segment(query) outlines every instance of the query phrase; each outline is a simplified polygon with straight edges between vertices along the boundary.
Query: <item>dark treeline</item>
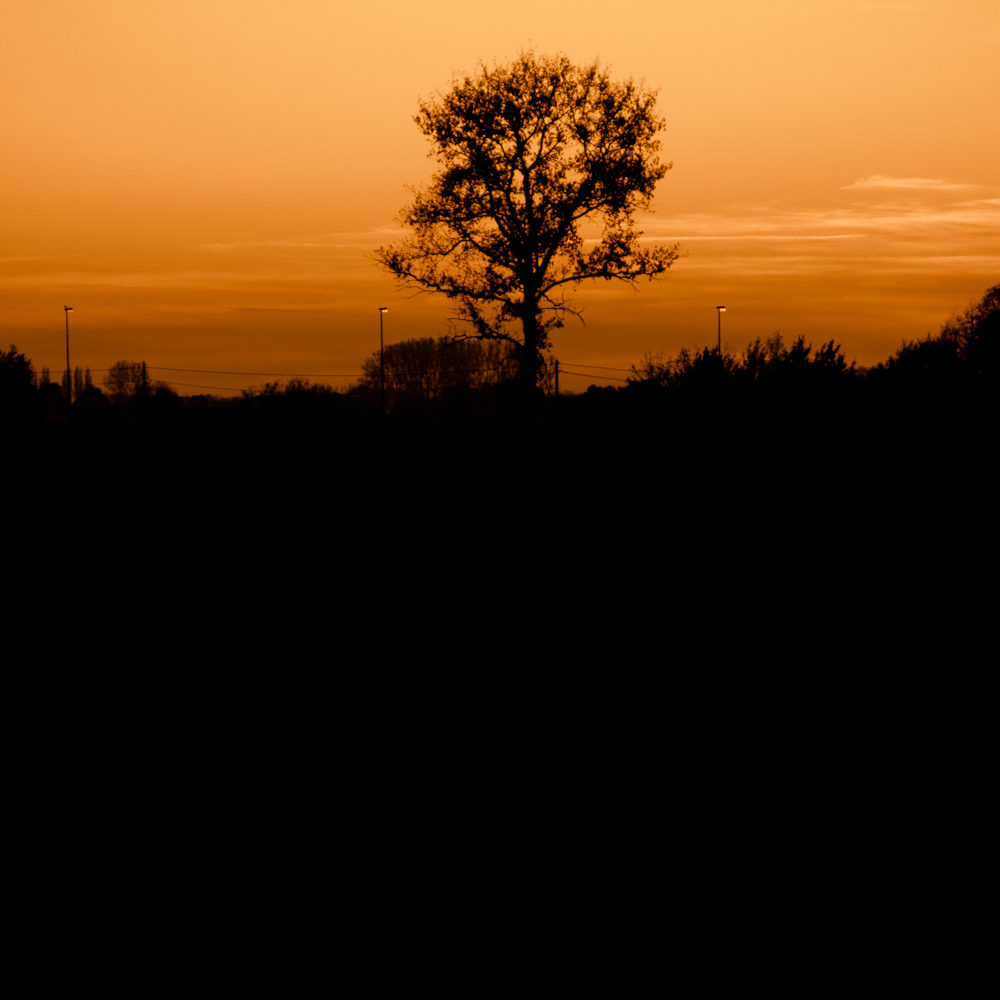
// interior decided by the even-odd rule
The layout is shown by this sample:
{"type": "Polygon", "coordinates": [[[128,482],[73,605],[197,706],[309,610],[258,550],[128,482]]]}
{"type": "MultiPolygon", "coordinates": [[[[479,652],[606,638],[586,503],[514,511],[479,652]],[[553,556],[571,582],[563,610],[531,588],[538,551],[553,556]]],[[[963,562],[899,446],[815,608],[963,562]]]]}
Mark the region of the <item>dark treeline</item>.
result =
{"type": "MultiPolygon", "coordinates": [[[[708,656],[735,608],[768,607],[744,635],[742,669],[751,651],[772,648],[766,630],[812,636],[800,654],[808,661],[849,620],[897,626],[900,607],[924,617],[940,614],[940,595],[975,589],[969,566],[990,565],[1000,398],[997,382],[997,290],[986,303],[933,337],[906,344],[883,364],[862,371],[834,345],[772,338],[733,356],[705,350],[638,364],[626,382],[575,394],[549,392],[525,419],[520,381],[507,379],[503,366],[450,383],[437,353],[426,356],[438,375],[430,393],[389,380],[384,409],[377,365],[349,392],[297,380],[249,389],[236,399],[179,395],[123,365],[119,391],[82,384],[70,407],[61,386],[38,379],[28,358],[13,348],[0,355],[2,508],[8,529],[7,559],[22,594],[41,607],[63,573],[74,601],[103,599],[110,617],[181,610],[191,622],[218,616],[219,600],[244,626],[304,619],[340,626],[340,641],[375,640],[399,620],[354,630],[376,607],[411,608],[422,621],[408,631],[419,645],[462,623],[490,622],[470,646],[489,646],[514,618],[518,629],[571,626],[604,643],[611,664],[623,657],[660,662],[641,643],[708,656]],[[78,556],[89,548],[100,551],[118,583],[112,603],[78,556]],[[46,559],[15,554],[17,538],[35,557],[36,539],[46,559]],[[479,615],[454,618],[451,610],[476,605],[479,615]]],[[[134,655],[143,663],[159,635],[151,629],[134,655]]]]}
{"type": "MultiPolygon", "coordinates": [[[[786,439],[820,456],[833,438],[865,446],[914,447],[960,431],[979,440],[996,429],[1000,364],[1000,286],[994,286],[979,303],[932,336],[906,343],[884,363],[864,369],[847,359],[834,339],[815,347],[799,337],[786,341],[780,334],[753,343],[739,354],[714,349],[686,350],[672,358],[646,357],[621,383],[576,394],[556,391],[554,365],[542,373],[541,405],[532,412],[531,429],[540,439],[556,433],[583,450],[602,439],[627,448],[658,447],[673,455],[721,439],[752,452],[786,439]]],[[[390,345],[364,362],[361,381],[344,392],[299,379],[247,389],[237,399],[179,395],[166,384],[150,380],[144,363],[117,361],[98,388],[87,370],[55,382],[13,346],[0,354],[0,416],[9,448],[28,450],[59,442],[98,447],[129,441],[208,450],[269,442],[281,447],[364,449],[371,435],[395,434],[409,442],[437,426],[475,446],[474,434],[517,426],[521,434],[517,366],[509,345],[488,341],[427,338],[390,345]]]]}

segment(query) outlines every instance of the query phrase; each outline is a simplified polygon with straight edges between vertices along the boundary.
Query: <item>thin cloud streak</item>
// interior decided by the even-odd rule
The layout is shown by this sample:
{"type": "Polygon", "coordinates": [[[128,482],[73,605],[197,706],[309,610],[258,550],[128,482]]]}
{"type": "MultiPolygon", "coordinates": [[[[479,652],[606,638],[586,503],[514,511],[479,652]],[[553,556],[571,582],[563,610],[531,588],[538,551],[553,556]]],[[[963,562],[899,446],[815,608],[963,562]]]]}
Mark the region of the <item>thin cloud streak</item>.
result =
{"type": "MultiPolygon", "coordinates": [[[[828,208],[806,209],[774,203],[721,206],[718,212],[681,215],[671,219],[643,218],[643,242],[678,242],[683,255],[677,266],[676,280],[685,281],[687,273],[726,280],[825,277],[836,275],[838,283],[870,282],[881,276],[925,276],[930,278],[977,273],[986,276],[1000,272],[1000,256],[995,237],[1000,228],[1000,197],[955,198],[952,193],[970,187],[940,180],[880,177],[846,186],[859,193],[846,204],[831,203],[828,208]],[[864,189],[898,194],[893,200],[861,198],[864,189]]],[[[832,193],[831,202],[844,200],[832,193]]]]}
{"type": "Polygon", "coordinates": [[[801,210],[793,207],[767,206],[726,206],[721,212],[678,216],[671,220],[644,219],[644,240],[697,241],[773,241],[832,242],[853,239],[944,235],[973,238],[993,237],[1000,228],[1000,198],[983,198],[942,204],[880,202],[869,205],[832,206],[826,209],[801,210]]]}
{"type": "Polygon", "coordinates": [[[926,9],[934,5],[928,0],[865,0],[859,6],[862,11],[906,11],[926,9]]]}
{"type": "Polygon", "coordinates": [[[350,231],[293,237],[276,237],[264,240],[239,242],[222,242],[206,244],[204,249],[220,251],[248,249],[295,249],[352,250],[374,247],[388,240],[402,238],[406,233],[404,229],[397,227],[376,227],[360,231],[350,231]]]}
{"type": "Polygon", "coordinates": [[[848,185],[843,186],[842,190],[885,190],[940,191],[944,192],[970,189],[973,185],[948,181],[940,178],[904,177],[894,177],[878,174],[859,179],[848,185]]]}

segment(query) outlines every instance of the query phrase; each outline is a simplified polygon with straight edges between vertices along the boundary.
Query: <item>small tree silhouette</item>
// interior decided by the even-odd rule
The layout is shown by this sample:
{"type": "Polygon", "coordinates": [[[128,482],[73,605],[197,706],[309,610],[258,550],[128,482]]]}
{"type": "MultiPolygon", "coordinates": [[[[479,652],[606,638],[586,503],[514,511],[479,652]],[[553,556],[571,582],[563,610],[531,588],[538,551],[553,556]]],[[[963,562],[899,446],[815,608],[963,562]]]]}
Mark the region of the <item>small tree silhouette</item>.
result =
{"type": "Polygon", "coordinates": [[[121,403],[146,394],[149,390],[149,383],[145,363],[121,360],[114,363],[109,370],[103,381],[110,397],[115,403],[121,403]]]}
{"type": "Polygon", "coordinates": [[[36,402],[37,391],[32,363],[23,353],[18,351],[15,345],[11,345],[8,351],[0,351],[0,414],[8,416],[26,413],[36,402]]]}

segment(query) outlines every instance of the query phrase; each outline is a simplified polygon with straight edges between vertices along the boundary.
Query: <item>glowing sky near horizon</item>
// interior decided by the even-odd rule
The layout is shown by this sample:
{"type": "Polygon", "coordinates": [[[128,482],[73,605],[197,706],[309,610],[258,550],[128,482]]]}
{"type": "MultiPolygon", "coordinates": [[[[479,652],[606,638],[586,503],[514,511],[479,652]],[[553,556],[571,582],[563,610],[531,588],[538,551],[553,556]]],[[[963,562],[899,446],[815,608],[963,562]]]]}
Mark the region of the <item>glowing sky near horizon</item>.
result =
{"type": "Polygon", "coordinates": [[[1000,280],[999,6],[995,0],[703,0],[699,3],[640,2],[621,9],[591,0],[509,1],[495,8],[443,0],[379,0],[363,5],[317,0],[6,0],[0,46],[4,155],[0,160],[0,340],[57,372],[64,365],[63,304],[72,305],[72,361],[99,372],[118,359],[142,360],[179,388],[258,384],[275,374],[296,374],[338,384],[351,379],[378,343],[378,306],[387,305],[386,340],[447,333],[448,304],[401,290],[370,261],[371,250],[394,235],[398,210],[434,168],[412,119],[419,99],[446,88],[454,75],[530,47],[583,62],[598,59],[617,77],[635,77],[657,91],[667,122],[662,154],[674,162],[642,227],[649,238],[679,241],[683,255],[666,279],[631,290],[598,284],[575,294],[587,325],[570,320],[554,339],[555,354],[567,368],[626,368],[644,356],[715,343],[717,304],[726,304],[722,339],[736,350],[775,331],[819,342],[833,338],[860,364],[882,360],[905,340],[931,333],[1000,280]]]}

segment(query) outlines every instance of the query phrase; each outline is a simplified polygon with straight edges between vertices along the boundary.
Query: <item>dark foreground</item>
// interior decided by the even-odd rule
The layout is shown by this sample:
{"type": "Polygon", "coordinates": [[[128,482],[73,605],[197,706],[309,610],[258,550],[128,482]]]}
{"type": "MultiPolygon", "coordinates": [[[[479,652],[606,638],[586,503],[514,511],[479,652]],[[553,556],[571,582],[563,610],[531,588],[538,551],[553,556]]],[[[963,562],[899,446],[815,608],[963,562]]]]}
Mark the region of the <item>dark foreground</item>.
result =
{"type": "Polygon", "coordinates": [[[23,517],[49,524],[53,536],[65,529],[142,536],[145,549],[168,537],[209,546],[226,538],[239,545],[275,544],[314,547],[339,539],[345,556],[370,558],[387,544],[429,552],[452,541],[468,556],[503,563],[515,549],[536,559],[553,557],[562,537],[603,550],[653,553],[665,543],[691,548],[695,540],[717,551],[767,533],[805,532],[812,540],[850,531],[885,537],[920,519],[929,526],[961,511],[963,522],[984,515],[996,461],[1000,406],[993,394],[908,393],[875,398],[858,393],[829,397],[650,399],[613,393],[563,398],[527,419],[497,413],[405,412],[388,415],[342,410],[265,413],[218,409],[103,415],[97,420],[85,414],[10,427],[7,436],[7,503],[23,517]]]}

